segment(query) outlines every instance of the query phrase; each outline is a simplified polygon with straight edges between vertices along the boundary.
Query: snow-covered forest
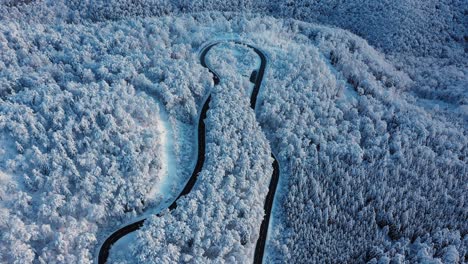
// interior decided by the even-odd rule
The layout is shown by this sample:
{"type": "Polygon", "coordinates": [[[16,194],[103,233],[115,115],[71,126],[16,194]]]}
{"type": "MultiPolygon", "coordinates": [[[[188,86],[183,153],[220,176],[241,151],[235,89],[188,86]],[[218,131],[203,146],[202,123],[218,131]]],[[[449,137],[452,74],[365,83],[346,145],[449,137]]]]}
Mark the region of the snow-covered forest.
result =
{"type": "Polygon", "coordinates": [[[263,206],[272,170],[270,153],[275,152],[282,169],[271,218],[264,263],[466,263],[468,256],[468,163],[468,58],[466,50],[466,1],[333,1],[190,1],[186,0],[90,1],[22,1],[0,0],[0,263],[93,263],[100,243],[114,230],[177,196],[193,168],[196,145],[196,127],[202,101],[211,93],[210,109],[206,119],[206,161],[192,192],[179,200],[176,209],[151,216],[129,244],[127,254],[110,257],[110,263],[251,263],[264,211],[263,206]],[[199,64],[199,51],[205,43],[221,39],[241,40],[261,48],[268,56],[268,64],[256,110],[250,109],[251,74],[260,64],[257,55],[250,49],[233,43],[216,46],[206,58],[223,80],[215,86],[210,72],[199,64]]]}
{"type": "Polygon", "coordinates": [[[297,23],[298,31],[314,43],[314,47],[300,47],[304,59],[290,56],[296,48],[285,49],[282,53],[276,53],[273,61],[295,67],[271,67],[267,81],[261,123],[266,126],[273,149],[278,149],[280,162],[284,164],[288,180],[279,199],[276,219],[286,217],[285,222],[278,221],[271,244],[270,261],[282,263],[329,262],[346,262],[353,258],[356,262],[379,261],[408,261],[412,263],[425,263],[438,257],[445,263],[455,263],[467,253],[466,235],[468,216],[465,203],[467,171],[465,157],[467,153],[467,139],[462,127],[431,117],[420,109],[403,101],[399,92],[410,85],[410,78],[387,63],[363,41],[345,32],[297,23]]]}
{"type": "MultiPolygon", "coordinates": [[[[1,67],[0,128],[2,132],[1,163],[4,184],[0,186],[2,195],[1,248],[3,262],[23,261],[28,262],[38,258],[46,262],[81,262],[92,259],[93,248],[97,241],[97,233],[100,228],[111,226],[140,213],[150,201],[146,196],[161,178],[161,147],[158,128],[161,124],[160,106],[170,114],[170,122],[177,136],[181,121],[190,127],[197,115],[197,105],[212,80],[198,63],[196,56],[186,52],[184,44],[166,43],[171,48],[166,48],[160,34],[140,22],[133,21],[126,24],[113,24],[92,27],[61,24],[54,26],[39,25],[23,27],[17,23],[1,24],[1,67]],[[193,56],[189,61],[182,60],[183,56],[193,56]]],[[[192,162],[191,145],[181,139],[174,144],[181,164],[192,162]]],[[[187,177],[191,167],[178,170],[187,177]]]]}

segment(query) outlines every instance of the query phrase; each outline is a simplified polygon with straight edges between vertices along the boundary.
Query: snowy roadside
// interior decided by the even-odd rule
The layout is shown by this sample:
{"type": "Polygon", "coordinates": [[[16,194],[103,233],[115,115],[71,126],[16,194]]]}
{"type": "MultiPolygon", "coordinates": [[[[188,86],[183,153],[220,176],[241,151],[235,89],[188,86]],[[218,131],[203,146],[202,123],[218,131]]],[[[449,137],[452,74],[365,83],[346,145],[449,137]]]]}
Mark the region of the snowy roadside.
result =
{"type": "MultiPolygon", "coordinates": [[[[161,161],[163,165],[160,172],[160,180],[157,185],[154,185],[148,195],[149,204],[145,209],[138,217],[132,218],[118,226],[104,229],[101,233],[101,243],[96,247],[95,254],[95,261],[97,264],[97,259],[102,243],[112,232],[128,225],[160,213],[170,205],[178,195],[180,191],[187,181],[192,169],[195,165],[197,157],[196,147],[198,144],[198,132],[195,125],[187,125],[169,117],[166,111],[159,109],[160,116],[158,129],[163,151],[161,155],[161,161]],[[179,134],[174,135],[175,131],[179,134]],[[175,146],[175,140],[178,141],[175,146]],[[189,163],[185,162],[190,159],[189,163]]],[[[135,263],[133,252],[133,248],[137,242],[136,232],[132,232],[117,241],[111,248],[109,252],[109,263],[135,263]]],[[[202,101],[205,101],[208,96],[207,94],[202,101]]],[[[200,107],[198,113],[202,112],[200,107]]]]}

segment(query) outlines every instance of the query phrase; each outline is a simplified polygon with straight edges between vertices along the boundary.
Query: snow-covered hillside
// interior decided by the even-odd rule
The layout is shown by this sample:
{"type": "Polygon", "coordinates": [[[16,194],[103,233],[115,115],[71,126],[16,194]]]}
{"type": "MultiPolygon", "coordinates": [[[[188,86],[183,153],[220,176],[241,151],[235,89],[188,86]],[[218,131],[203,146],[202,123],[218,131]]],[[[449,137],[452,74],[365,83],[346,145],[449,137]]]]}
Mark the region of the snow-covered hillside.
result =
{"type": "Polygon", "coordinates": [[[59,0],[28,1],[12,0],[2,0],[5,4],[0,6],[0,20],[25,20],[31,23],[51,23],[65,21],[69,23],[79,23],[90,21],[101,21],[126,19],[130,17],[145,17],[206,11],[252,12],[287,19],[291,18],[346,29],[363,38],[376,49],[385,53],[387,58],[397,67],[408,73],[415,82],[408,90],[417,101],[413,102],[437,115],[447,115],[452,119],[454,114],[459,118],[460,114],[466,116],[467,80],[467,59],[466,47],[467,35],[466,0],[435,0],[423,1],[409,0],[397,1],[389,0],[379,1],[303,0],[299,1],[281,0],[270,1],[256,0],[237,1],[233,0],[190,1],[186,0],[111,0],[86,1],[76,0],[65,1],[59,0]],[[434,102],[439,107],[433,108],[434,102]]]}
{"type": "Polygon", "coordinates": [[[184,45],[164,44],[160,34],[150,33],[155,29],[134,22],[89,26],[65,25],[22,25],[14,22],[0,25],[1,53],[0,93],[1,169],[6,181],[0,186],[2,190],[1,257],[6,262],[21,259],[28,261],[38,257],[47,262],[81,262],[91,259],[99,230],[116,225],[135,215],[157,201],[147,198],[159,184],[163,167],[164,150],[161,128],[166,122],[176,140],[172,146],[175,153],[178,172],[168,185],[168,194],[177,195],[180,180],[184,181],[192,169],[184,167],[192,161],[192,141],[183,139],[192,136],[193,118],[197,116],[197,104],[211,81],[209,77],[193,55],[184,51],[184,45]],[[192,60],[181,60],[182,56],[193,56],[192,60]],[[164,121],[165,110],[171,115],[164,121]]]}
{"type": "Polygon", "coordinates": [[[275,263],[340,262],[406,261],[412,263],[424,263],[440,259],[445,263],[455,263],[467,254],[467,228],[466,191],[467,169],[466,160],[468,140],[463,125],[433,118],[421,108],[410,104],[401,93],[411,82],[410,78],[387,62],[362,40],[346,32],[302,23],[292,23],[298,34],[304,34],[313,46],[306,42],[298,47],[291,45],[278,52],[273,60],[280,65],[272,67],[267,79],[261,123],[264,127],[273,149],[277,149],[287,178],[279,197],[274,219],[285,219],[276,223],[268,260],[275,263]],[[291,56],[300,50],[302,56],[291,56]]]}
{"type": "Polygon", "coordinates": [[[151,217],[137,234],[131,237],[127,254],[110,256],[111,262],[172,263],[250,263],[263,216],[263,204],[272,170],[270,152],[275,152],[282,169],[270,225],[264,263],[463,263],[468,257],[467,155],[468,151],[468,60],[466,50],[466,3],[462,1],[346,1],[181,1],[157,0],[119,1],[0,1],[0,263],[91,263],[97,248],[111,231],[173,199],[193,170],[197,118],[205,95],[213,93],[207,119],[206,162],[192,192],[180,200],[177,209],[151,217]],[[208,70],[200,65],[198,54],[203,44],[220,39],[234,39],[253,44],[268,54],[268,65],[256,111],[249,108],[250,72],[258,67],[258,59],[251,49],[235,44],[222,44],[211,50],[206,59],[223,79],[216,87],[208,70]]]}

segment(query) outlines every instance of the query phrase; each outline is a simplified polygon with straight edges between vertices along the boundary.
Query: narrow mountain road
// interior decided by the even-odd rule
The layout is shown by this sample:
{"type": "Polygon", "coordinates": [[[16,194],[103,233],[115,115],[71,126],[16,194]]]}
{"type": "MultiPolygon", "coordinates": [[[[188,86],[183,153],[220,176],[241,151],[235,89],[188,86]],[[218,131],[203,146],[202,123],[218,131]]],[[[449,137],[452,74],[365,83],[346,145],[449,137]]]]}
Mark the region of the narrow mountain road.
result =
{"type": "MultiPolygon", "coordinates": [[[[206,63],[206,56],[211,48],[223,42],[233,42],[253,49],[261,59],[261,63],[260,68],[252,73],[250,80],[255,83],[251,96],[250,104],[252,109],[255,109],[257,98],[261,85],[265,71],[267,60],[265,55],[262,51],[255,47],[235,40],[227,40],[214,42],[204,47],[200,55],[200,62],[202,66],[207,68],[213,75],[214,84],[217,85],[220,83],[220,78],[206,63]]],[[[279,165],[274,155],[272,154],[274,160],[273,167],[274,171],[270,182],[269,189],[264,206],[265,215],[260,228],[259,238],[255,249],[254,262],[256,264],[262,263],[273,201],[279,179],[279,165]]],[[[199,117],[198,128],[198,153],[197,162],[190,178],[181,192],[168,208],[171,210],[177,208],[177,202],[180,197],[190,193],[197,179],[198,175],[202,168],[205,160],[205,122],[206,114],[209,109],[209,104],[211,96],[210,94],[204,103],[199,117]]],[[[100,249],[98,259],[98,264],[105,264],[108,258],[110,249],[114,243],[124,236],[141,228],[146,219],[142,219],[119,229],[112,234],[105,240],[100,249]]]]}

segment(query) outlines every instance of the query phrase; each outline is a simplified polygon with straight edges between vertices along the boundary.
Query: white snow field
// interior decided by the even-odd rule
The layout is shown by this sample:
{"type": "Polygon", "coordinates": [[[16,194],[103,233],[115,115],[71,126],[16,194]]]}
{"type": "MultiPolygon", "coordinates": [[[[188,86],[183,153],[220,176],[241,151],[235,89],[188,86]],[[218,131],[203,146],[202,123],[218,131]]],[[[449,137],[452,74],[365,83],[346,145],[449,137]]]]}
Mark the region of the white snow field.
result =
{"type": "Polygon", "coordinates": [[[468,74],[466,1],[321,1],[179,1],[162,0],[114,1],[22,1],[0,0],[0,263],[92,263],[103,240],[122,225],[153,214],[140,230],[125,237],[112,248],[108,263],[251,263],[263,215],[263,205],[272,171],[270,152],[276,153],[282,170],[269,228],[264,263],[466,263],[468,259],[468,128],[468,74]],[[208,70],[200,65],[198,54],[203,44],[222,39],[241,40],[262,49],[268,56],[268,64],[255,112],[249,107],[250,74],[260,61],[250,49],[234,44],[221,44],[208,53],[207,60],[224,79],[216,87],[208,70]],[[196,124],[203,99],[209,92],[213,93],[206,121],[206,162],[191,193],[180,199],[176,209],[153,215],[175,198],[191,173],[196,156],[196,124]]]}

